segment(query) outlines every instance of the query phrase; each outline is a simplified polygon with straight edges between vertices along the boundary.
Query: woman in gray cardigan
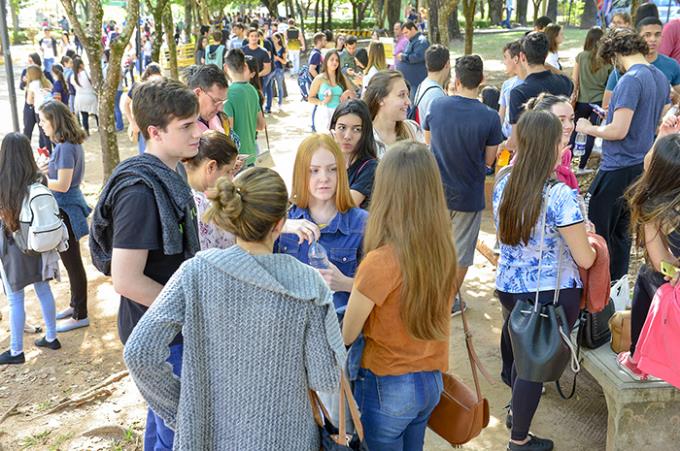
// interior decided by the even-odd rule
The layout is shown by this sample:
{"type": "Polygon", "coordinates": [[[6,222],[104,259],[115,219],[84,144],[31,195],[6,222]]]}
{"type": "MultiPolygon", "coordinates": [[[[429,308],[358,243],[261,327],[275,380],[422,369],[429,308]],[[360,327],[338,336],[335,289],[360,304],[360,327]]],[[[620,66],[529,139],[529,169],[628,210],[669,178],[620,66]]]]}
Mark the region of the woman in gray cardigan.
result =
{"type": "Polygon", "coordinates": [[[213,249],[200,252],[181,266],[137,325],[127,343],[124,356],[132,377],[149,405],[175,432],[174,450],[319,450],[319,431],[313,418],[307,390],[334,391],[339,385],[340,369],[346,357],[329,289],[316,271],[288,255],[272,253],[273,245],[285,222],[288,195],[282,178],[269,168],[251,168],[231,182],[222,177],[210,197],[212,204],[205,218],[237,236],[236,245],[226,250],[213,249]],[[175,377],[166,363],[169,342],[181,331],[185,340],[181,380],[175,377]]]}

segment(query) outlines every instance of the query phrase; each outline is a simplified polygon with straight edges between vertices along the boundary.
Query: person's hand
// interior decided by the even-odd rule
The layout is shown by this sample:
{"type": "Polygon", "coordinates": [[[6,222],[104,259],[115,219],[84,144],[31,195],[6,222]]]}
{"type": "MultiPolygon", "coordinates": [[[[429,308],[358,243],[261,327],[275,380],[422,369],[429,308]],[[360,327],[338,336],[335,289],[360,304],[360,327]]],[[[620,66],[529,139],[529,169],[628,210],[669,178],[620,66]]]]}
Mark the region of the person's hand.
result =
{"type": "Polygon", "coordinates": [[[657,139],[664,136],[675,133],[680,133],[680,120],[676,114],[671,110],[666,115],[663,119],[658,131],[657,139]]]}
{"type": "Polygon", "coordinates": [[[343,102],[350,99],[356,98],[356,94],[354,91],[350,90],[345,90],[347,91],[344,91],[340,98],[340,101],[343,102]]]}
{"type": "Polygon", "coordinates": [[[350,292],[353,284],[353,279],[344,275],[335,265],[329,261],[329,269],[318,269],[321,275],[331,290],[337,292],[350,292]]]}
{"type": "Polygon", "coordinates": [[[580,118],[577,122],[575,130],[577,131],[575,132],[581,132],[587,134],[588,134],[588,132],[592,126],[592,124],[588,119],[584,118],[580,118]]]}
{"type": "Polygon", "coordinates": [[[333,95],[331,90],[328,90],[324,92],[324,98],[322,101],[322,102],[324,105],[330,103],[332,99],[333,95]]]}
{"type": "Polygon", "coordinates": [[[48,171],[49,162],[40,162],[39,161],[38,166],[39,171],[46,174],[48,171]]]}
{"type": "Polygon", "coordinates": [[[396,55],[396,58],[400,61],[404,60],[403,59],[403,55],[404,54],[400,53],[396,55]]]}
{"type": "Polygon", "coordinates": [[[311,242],[320,238],[320,228],[314,223],[304,219],[290,219],[285,221],[282,233],[296,234],[299,237],[298,244],[300,244],[304,241],[311,242]]]}

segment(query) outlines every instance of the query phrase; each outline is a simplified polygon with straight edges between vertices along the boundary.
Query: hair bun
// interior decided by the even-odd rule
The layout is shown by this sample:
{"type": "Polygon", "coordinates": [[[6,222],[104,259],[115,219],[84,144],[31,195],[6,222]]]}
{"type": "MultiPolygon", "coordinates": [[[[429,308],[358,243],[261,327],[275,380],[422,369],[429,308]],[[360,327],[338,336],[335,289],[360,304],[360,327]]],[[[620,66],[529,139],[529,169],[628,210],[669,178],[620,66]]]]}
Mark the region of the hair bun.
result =
{"type": "Polygon", "coordinates": [[[243,196],[242,189],[233,182],[228,180],[227,178],[222,178],[218,180],[215,189],[217,190],[212,195],[211,200],[219,205],[225,220],[226,219],[232,222],[239,217],[243,210],[243,196]]]}

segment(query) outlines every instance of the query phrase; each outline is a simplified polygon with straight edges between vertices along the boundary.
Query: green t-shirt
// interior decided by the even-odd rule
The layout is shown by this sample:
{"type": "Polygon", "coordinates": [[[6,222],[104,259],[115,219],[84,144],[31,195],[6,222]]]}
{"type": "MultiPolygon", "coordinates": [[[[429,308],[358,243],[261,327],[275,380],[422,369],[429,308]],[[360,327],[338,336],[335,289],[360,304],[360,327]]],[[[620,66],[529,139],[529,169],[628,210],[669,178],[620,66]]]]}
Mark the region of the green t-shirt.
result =
{"type": "Polygon", "coordinates": [[[593,73],[590,66],[591,60],[591,51],[583,51],[577,55],[576,60],[579,65],[579,86],[578,103],[588,103],[601,102],[609,74],[611,72],[612,66],[608,64],[603,64],[597,72],[593,73]]]}
{"type": "Polygon", "coordinates": [[[224,111],[227,116],[233,119],[234,124],[233,127],[235,133],[239,136],[241,144],[240,152],[251,156],[246,160],[246,164],[254,164],[257,155],[256,134],[257,118],[261,108],[257,91],[249,82],[233,82],[228,89],[228,99],[224,106],[224,111]]]}
{"type": "Polygon", "coordinates": [[[355,56],[350,54],[345,48],[340,54],[340,68],[343,69],[347,68],[351,69],[356,72],[359,72],[360,70],[355,60],[355,56]]]}

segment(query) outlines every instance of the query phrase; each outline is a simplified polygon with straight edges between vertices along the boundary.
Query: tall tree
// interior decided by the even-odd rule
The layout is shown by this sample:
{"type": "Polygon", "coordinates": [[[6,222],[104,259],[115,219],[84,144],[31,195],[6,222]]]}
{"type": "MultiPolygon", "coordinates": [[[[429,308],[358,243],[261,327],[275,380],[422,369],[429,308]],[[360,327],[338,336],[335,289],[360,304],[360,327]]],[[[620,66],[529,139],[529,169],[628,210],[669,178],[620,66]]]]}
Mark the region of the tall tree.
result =
{"type": "Polygon", "coordinates": [[[472,53],[473,45],[474,19],[477,0],[462,0],[463,10],[464,15],[465,19],[465,39],[464,52],[467,56],[472,53]]]}
{"type": "MultiPolygon", "coordinates": [[[[163,34],[163,14],[166,7],[169,3],[169,0],[145,0],[147,8],[151,14],[153,18],[155,30],[155,36],[152,45],[152,51],[151,55],[152,61],[159,62],[160,60],[160,52],[162,44],[163,34]]],[[[171,37],[173,34],[171,30],[171,37]]]]}
{"type": "Polygon", "coordinates": [[[166,6],[162,17],[166,40],[166,44],[168,48],[169,59],[170,79],[179,80],[176,43],[174,37],[174,23],[170,4],[168,3],[166,6]]]}
{"type": "Polygon", "coordinates": [[[25,1],[21,0],[9,0],[9,6],[12,24],[12,38],[11,40],[12,44],[17,45],[19,40],[19,20],[18,16],[21,5],[25,1]]]}
{"type": "Polygon", "coordinates": [[[447,26],[448,36],[448,40],[462,39],[462,34],[460,29],[460,25],[458,21],[458,0],[456,0],[456,5],[452,9],[450,14],[448,14],[447,26]]]}
{"type": "Polygon", "coordinates": [[[501,0],[489,0],[489,17],[491,25],[500,25],[503,19],[503,14],[505,1],[501,0]]]}
{"type": "Polygon", "coordinates": [[[184,10],[185,32],[185,43],[191,42],[191,38],[193,33],[193,27],[192,29],[193,21],[193,0],[184,0],[184,10]]]}
{"type": "MultiPolygon", "coordinates": [[[[557,22],[558,8],[558,0],[547,0],[547,4],[546,15],[551,18],[553,22],[557,22]]],[[[546,0],[544,0],[545,3],[546,0]]]]}
{"type": "Polygon", "coordinates": [[[385,0],[386,10],[386,16],[388,23],[388,27],[392,27],[393,24],[400,20],[401,16],[402,16],[401,11],[401,0],[385,0]]]}
{"type": "Polygon", "coordinates": [[[517,5],[516,20],[523,26],[527,26],[527,16],[528,4],[528,0],[517,0],[517,5]]]}
{"type": "Polygon", "coordinates": [[[428,0],[427,4],[429,15],[428,19],[429,29],[429,41],[433,44],[442,44],[446,45],[448,43],[445,39],[446,33],[441,32],[446,28],[445,21],[442,27],[442,19],[446,16],[440,14],[442,5],[440,0],[428,0]]]}
{"type": "Polygon", "coordinates": [[[545,0],[532,0],[532,1],[534,8],[533,22],[535,23],[538,18],[540,13],[540,9],[541,5],[544,1],[545,0]]]}
{"type": "Polygon", "coordinates": [[[597,7],[597,0],[585,0],[583,13],[581,19],[580,28],[584,29],[588,29],[596,25],[596,17],[598,12],[597,7]]]}
{"type": "Polygon", "coordinates": [[[352,19],[353,23],[352,27],[355,29],[360,28],[365,17],[367,9],[372,1],[369,0],[349,0],[352,5],[352,19]]]}
{"type": "MultiPolygon", "coordinates": [[[[386,0],[373,0],[372,3],[376,26],[378,28],[385,28],[385,24],[386,14],[385,15],[386,0]]],[[[390,23],[389,26],[393,26],[393,23],[390,23]]]]}
{"type": "Polygon", "coordinates": [[[105,181],[109,177],[120,160],[114,117],[114,105],[116,92],[120,81],[122,57],[129,42],[139,18],[139,0],[128,0],[127,7],[126,24],[121,33],[110,45],[109,63],[105,79],[100,61],[104,51],[101,39],[103,15],[103,8],[101,0],[88,0],[90,15],[88,22],[81,20],[76,13],[76,5],[75,0],[61,0],[74,32],[79,38],[83,45],[89,63],[91,82],[98,97],[99,129],[102,160],[105,181]]]}
{"type": "Polygon", "coordinates": [[[269,12],[272,17],[278,17],[278,6],[281,1],[282,0],[261,0],[263,5],[267,8],[269,12]]]}

